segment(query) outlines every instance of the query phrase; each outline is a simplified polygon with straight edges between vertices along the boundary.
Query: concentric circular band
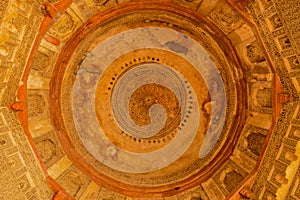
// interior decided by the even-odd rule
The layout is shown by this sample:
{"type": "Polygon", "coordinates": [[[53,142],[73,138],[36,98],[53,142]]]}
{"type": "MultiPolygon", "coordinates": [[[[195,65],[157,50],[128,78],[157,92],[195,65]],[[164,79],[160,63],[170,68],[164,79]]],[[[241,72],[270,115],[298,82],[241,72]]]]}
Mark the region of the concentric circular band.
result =
{"type": "MultiPolygon", "coordinates": [[[[143,173],[153,171],[169,165],[185,153],[197,135],[199,143],[196,148],[201,156],[201,146],[204,136],[214,138],[216,134],[220,135],[220,131],[216,133],[212,125],[208,128],[209,117],[212,111],[212,120],[224,123],[224,118],[216,118],[215,115],[221,112],[214,107],[210,108],[211,104],[210,99],[214,103],[224,104],[225,92],[222,80],[213,61],[206,59],[210,57],[205,50],[197,43],[185,35],[169,29],[157,28],[141,28],[127,31],[117,34],[96,46],[82,64],[75,81],[73,96],[73,103],[74,117],[81,123],[76,123],[79,135],[86,148],[97,160],[114,169],[125,172],[136,173],[143,173]],[[173,132],[173,139],[167,134],[167,144],[159,140],[148,140],[148,143],[144,144],[145,138],[138,134],[129,129],[122,130],[118,125],[121,121],[115,120],[115,115],[120,116],[119,112],[113,113],[117,106],[111,105],[111,100],[117,104],[117,100],[109,95],[113,89],[114,82],[112,78],[122,81],[122,73],[126,74],[134,69],[150,70],[152,65],[158,67],[156,75],[168,69],[157,64],[157,60],[165,60],[167,66],[176,69],[171,74],[178,76],[186,86],[180,88],[167,85],[162,85],[168,88],[177,96],[181,109],[181,118],[180,126],[168,132],[173,132]],[[85,115],[93,116],[97,113],[100,127],[97,122],[82,123],[85,115]],[[133,66],[139,57],[149,59],[149,61],[130,70],[124,70],[129,66],[133,66]],[[122,134],[130,140],[137,141],[135,144],[138,148],[126,145],[128,139],[120,140],[122,134]],[[88,109],[81,110],[78,106],[82,105],[83,93],[85,102],[90,102],[88,109]],[[199,53],[205,57],[201,62],[193,57],[199,53]],[[129,48],[126,44],[137,40],[136,47],[129,48]],[[210,83],[211,79],[207,79],[208,74],[214,76],[214,83],[210,83]],[[169,41],[170,38],[164,38],[164,34],[170,36],[175,41],[169,41]],[[155,42],[151,41],[151,35],[156,35],[155,42]],[[89,84],[82,84],[82,81],[86,81],[88,76],[89,84]],[[179,68],[181,59],[185,64],[179,68]],[[118,52],[112,56],[108,52],[118,52]],[[126,55],[126,60],[122,60],[122,55],[126,55]],[[94,87],[99,79],[98,88],[94,87]],[[216,98],[223,94],[223,99],[216,98]],[[176,135],[177,128],[181,132],[176,135]],[[113,42],[117,46],[110,46],[113,42]],[[187,98],[190,93],[191,100],[187,98]],[[156,63],[155,65],[145,63],[156,63]],[[187,92],[177,92],[181,90],[187,92]],[[190,118],[185,118],[186,114],[190,118]],[[156,51],[160,53],[152,53],[156,51]]],[[[130,120],[127,108],[131,94],[139,87],[132,88],[120,112],[128,114],[124,121],[130,120]]],[[[157,79],[150,82],[145,81],[142,85],[156,82],[161,86],[163,81],[157,79]]],[[[159,131],[161,128],[153,131],[148,138],[156,135],[159,131]]],[[[142,74],[140,79],[147,80],[142,74]]],[[[222,110],[223,116],[226,110],[222,110]]],[[[210,141],[211,146],[215,144],[210,141]]],[[[166,123],[162,123],[162,128],[166,123]]]]}
{"type": "MultiPolygon", "coordinates": [[[[105,70],[98,83],[96,95],[96,110],[100,126],[107,137],[115,144],[121,148],[130,151],[139,153],[157,150],[171,141],[179,130],[185,129],[191,125],[190,122],[195,125],[202,124],[198,130],[199,134],[203,139],[209,120],[209,113],[206,117],[202,117],[201,121],[192,113],[193,103],[195,108],[196,107],[210,101],[208,90],[203,79],[196,69],[188,62],[175,54],[168,51],[156,49],[141,49],[123,55],[117,59],[105,70]],[[127,132],[121,129],[112,117],[118,116],[119,113],[113,113],[113,101],[116,107],[121,103],[126,102],[123,109],[122,113],[128,113],[127,119],[131,120],[130,113],[126,108],[129,104],[130,95],[141,85],[149,83],[149,81],[157,84],[164,85],[176,94],[173,102],[168,98],[165,107],[167,110],[175,104],[176,99],[180,99],[178,101],[180,109],[172,113],[173,120],[169,120],[165,126],[161,131],[157,131],[155,136],[149,138],[133,136],[132,132],[127,132]],[[120,84],[124,87],[131,91],[126,99],[119,101],[114,97],[113,92],[117,93],[114,86],[120,84]],[[132,71],[135,72],[134,68],[141,72],[148,72],[139,75],[133,83],[139,85],[130,88],[130,82],[136,78],[129,79],[126,84],[122,82],[124,76],[132,71]],[[195,78],[196,81],[192,82],[192,86],[185,78],[191,79],[195,78]],[[176,79],[178,83],[173,83],[176,79]]],[[[149,95],[149,93],[143,97],[146,99],[149,95]]],[[[125,93],[126,89],[120,91],[125,93]]]]}

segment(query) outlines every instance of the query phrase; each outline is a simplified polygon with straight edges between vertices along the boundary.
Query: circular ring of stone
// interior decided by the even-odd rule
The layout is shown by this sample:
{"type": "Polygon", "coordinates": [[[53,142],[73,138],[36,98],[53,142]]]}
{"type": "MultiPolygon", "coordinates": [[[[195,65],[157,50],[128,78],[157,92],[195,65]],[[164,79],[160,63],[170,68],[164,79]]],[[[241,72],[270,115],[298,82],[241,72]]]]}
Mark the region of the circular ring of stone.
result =
{"type": "MultiPolygon", "coordinates": [[[[179,130],[182,132],[190,127],[198,126],[197,132],[193,133],[189,131],[184,131],[190,134],[195,134],[200,148],[206,132],[210,118],[210,98],[206,84],[200,73],[188,62],[178,55],[168,51],[157,49],[140,49],[121,56],[112,63],[103,73],[98,83],[95,100],[96,111],[99,123],[103,132],[109,139],[113,143],[122,149],[138,153],[157,150],[169,143],[175,136],[179,130]],[[141,85],[145,84],[152,92],[156,87],[149,87],[149,81],[166,86],[171,92],[176,94],[172,100],[165,97],[171,97],[166,93],[166,89],[162,90],[165,100],[157,99],[158,103],[162,104],[168,112],[168,119],[164,127],[153,136],[146,138],[136,136],[130,132],[124,132],[120,127],[113,116],[117,116],[122,113],[117,113],[113,112],[115,106],[117,111],[120,103],[126,102],[120,112],[129,114],[127,107],[129,103],[130,94],[141,85]],[[120,85],[126,88],[120,91],[125,91],[131,81],[137,85],[128,89],[129,97],[116,97],[116,88],[120,85]],[[139,82],[134,78],[127,80],[126,74],[137,69],[139,73],[144,72],[145,68],[147,73],[143,73],[138,76],[139,82]],[[193,110],[200,113],[198,118],[195,114],[193,110]],[[161,76],[152,78],[153,74],[161,76]],[[178,81],[180,83],[174,83],[174,79],[178,81]],[[178,107],[173,112],[172,109],[178,107]],[[172,74],[168,79],[169,73],[172,74]],[[176,102],[177,98],[181,100],[176,102]],[[187,80],[190,79],[191,83],[187,80]]],[[[148,90],[147,95],[142,96],[142,100],[150,97],[148,90]]],[[[127,116],[128,120],[131,117],[127,116]]],[[[148,103],[144,101],[142,103],[148,103]]]]}
{"type": "MultiPolygon", "coordinates": [[[[170,51],[181,56],[190,62],[199,72],[203,76],[207,86],[213,103],[218,104],[218,107],[212,105],[212,117],[213,123],[211,123],[207,130],[205,140],[209,140],[209,144],[205,146],[205,149],[198,147],[200,157],[207,154],[217,141],[221,133],[222,129],[214,129],[214,124],[218,124],[218,127],[222,127],[225,121],[226,107],[226,100],[225,91],[222,79],[214,62],[209,60],[209,54],[195,41],[183,34],[169,29],[159,28],[137,28],[117,34],[97,45],[92,51],[90,56],[86,58],[77,74],[73,92],[73,106],[75,119],[81,119],[87,115],[96,116],[94,101],[96,90],[95,84],[102,74],[105,68],[111,64],[116,59],[122,55],[135,50],[146,48],[152,48],[170,51]],[[77,102],[77,97],[82,100],[82,94],[87,94],[87,91],[82,92],[80,81],[85,78],[86,72],[93,74],[88,78],[92,86],[89,88],[84,88],[91,92],[91,95],[87,95],[86,99],[89,105],[89,109],[79,109],[77,105],[82,105],[81,102],[77,102]],[[153,34],[159,36],[168,35],[169,38],[159,38],[153,41],[153,34]],[[195,59],[196,54],[200,54],[205,59],[201,60],[195,59]],[[98,63],[96,67],[92,67],[87,63],[98,63]],[[133,39],[136,45],[128,47],[133,39]],[[170,42],[170,37],[178,40],[170,42]],[[211,74],[215,77],[207,79],[211,74]],[[111,56],[110,52],[117,52],[111,56]]],[[[114,169],[125,172],[134,173],[140,173],[149,172],[160,169],[169,165],[183,155],[189,148],[194,139],[198,126],[192,131],[187,131],[192,135],[184,134],[177,134],[173,140],[167,145],[160,149],[149,153],[137,153],[125,151],[117,146],[108,139],[106,135],[102,134],[101,127],[94,122],[89,121],[89,124],[75,122],[80,137],[84,145],[87,149],[97,160],[114,169]]],[[[199,108],[191,106],[195,114],[199,114],[199,108]]]]}

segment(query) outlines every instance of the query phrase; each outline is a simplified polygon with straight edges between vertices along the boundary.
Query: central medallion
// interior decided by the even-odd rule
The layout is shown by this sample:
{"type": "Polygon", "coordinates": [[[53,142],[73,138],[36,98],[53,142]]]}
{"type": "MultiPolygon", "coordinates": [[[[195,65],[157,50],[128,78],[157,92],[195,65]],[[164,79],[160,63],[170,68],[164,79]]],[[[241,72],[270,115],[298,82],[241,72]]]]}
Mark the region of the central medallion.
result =
{"type": "Polygon", "coordinates": [[[156,83],[150,83],[139,87],[132,95],[130,99],[129,106],[129,113],[131,118],[137,126],[146,126],[150,125],[153,121],[151,116],[158,116],[158,119],[162,122],[164,122],[164,130],[169,126],[171,130],[178,127],[180,123],[181,119],[181,114],[180,109],[179,102],[175,94],[168,88],[164,86],[160,85],[156,83]],[[164,108],[163,115],[158,115],[156,114],[160,107],[156,109],[157,105],[161,105],[164,108]]]}
{"type": "Polygon", "coordinates": [[[112,101],[112,108],[116,121],[123,131],[139,138],[157,138],[173,131],[180,126],[181,114],[180,106],[185,104],[187,93],[185,89],[185,85],[181,77],[174,71],[172,69],[157,63],[149,63],[147,64],[143,64],[126,71],[117,82],[113,90],[111,101],[112,101]]]}

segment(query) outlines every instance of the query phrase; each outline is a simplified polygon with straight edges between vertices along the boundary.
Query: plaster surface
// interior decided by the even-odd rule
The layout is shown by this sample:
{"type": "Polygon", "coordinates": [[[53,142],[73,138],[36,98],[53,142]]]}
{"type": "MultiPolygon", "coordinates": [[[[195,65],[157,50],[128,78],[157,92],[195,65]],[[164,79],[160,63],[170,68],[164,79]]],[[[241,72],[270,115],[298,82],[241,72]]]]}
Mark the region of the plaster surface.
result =
{"type": "MultiPolygon", "coordinates": [[[[137,78],[133,79],[134,81],[128,79],[129,83],[120,83],[125,79],[125,75],[133,69],[126,71],[120,79],[116,78],[123,87],[126,101],[121,103],[114,95],[115,89],[110,87],[112,91],[113,110],[122,105],[119,111],[125,114],[125,121],[129,121],[133,125],[131,129],[128,125],[120,129],[131,133],[133,129],[144,131],[145,126],[140,129],[140,127],[131,122],[127,107],[131,95],[139,86],[151,83],[157,83],[168,88],[174,93],[178,100],[181,108],[182,122],[177,128],[179,133],[166,145],[161,148],[151,152],[144,152],[140,153],[127,151],[120,148],[114,144],[106,137],[105,132],[97,120],[95,96],[97,96],[97,82],[102,79],[108,66],[112,65],[112,63],[122,55],[141,49],[156,49],[171,52],[184,59],[188,62],[196,69],[203,79],[208,89],[210,97],[210,101],[207,107],[211,107],[211,118],[203,143],[199,145],[199,150],[198,154],[199,158],[205,157],[213,147],[221,133],[225,119],[226,107],[226,95],[222,78],[213,60],[207,52],[198,43],[188,36],[177,31],[164,28],[150,28],[138,28],[122,32],[115,35],[96,45],[94,49],[88,53],[77,73],[73,90],[73,107],[75,123],[80,137],[87,150],[99,161],[108,166],[114,169],[126,172],[135,173],[142,173],[157,170],[170,164],[179,158],[187,149],[193,141],[199,125],[199,109],[197,97],[189,82],[180,72],[172,70],[172,67],[163,67],[157,64],[148,64],[133,68],[137,70],[142,68],[140,75],[136,72],[132,72],[137,78]],[[183,118],[189,113],[189,119],[183,118]],[[186,98],[190,95],[191,99],[186,98]]],[[[155,113],[158,125],[146,130],[150,130],[148,137],[155,135],[164,125],[164,119],[165,114],[162,107],[158,106],[152,106],[149,113],[155,113]],[[151,112],[152,108],[157,112],[151,112]],[[162,113],[158,113],[159,109],[162,113]]],[[[138,133],[134,134],[140,138],[145,137],[138,133]]],[[[119,114],[115,112],[113,114],[119,116],[119,114]]]]}

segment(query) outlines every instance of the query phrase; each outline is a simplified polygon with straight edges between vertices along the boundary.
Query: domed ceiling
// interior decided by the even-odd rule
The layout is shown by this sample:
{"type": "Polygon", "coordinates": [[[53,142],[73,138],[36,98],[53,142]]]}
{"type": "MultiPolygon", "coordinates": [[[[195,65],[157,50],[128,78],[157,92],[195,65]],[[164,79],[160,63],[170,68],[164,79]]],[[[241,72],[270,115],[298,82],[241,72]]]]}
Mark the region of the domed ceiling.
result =
{"type": "Polygon", "coordinates": [[[299,3],[292,1],[184,0],[162,1],[90,0],[53,0],[49,1],[35,0],[7,0],[0,7],[1,26],[0,39],[0,111],[1,187],[0,199],[154,199],[175,200],[216,199],[300,199],[299,174],[300,152],[300,119],[298,99],[299,83],[299,3]]]}

